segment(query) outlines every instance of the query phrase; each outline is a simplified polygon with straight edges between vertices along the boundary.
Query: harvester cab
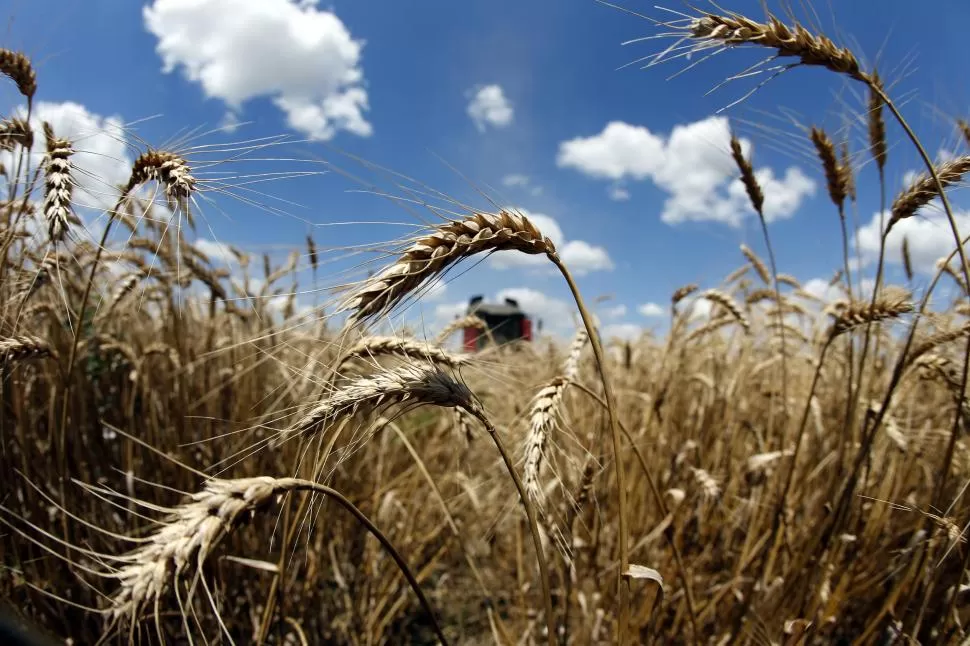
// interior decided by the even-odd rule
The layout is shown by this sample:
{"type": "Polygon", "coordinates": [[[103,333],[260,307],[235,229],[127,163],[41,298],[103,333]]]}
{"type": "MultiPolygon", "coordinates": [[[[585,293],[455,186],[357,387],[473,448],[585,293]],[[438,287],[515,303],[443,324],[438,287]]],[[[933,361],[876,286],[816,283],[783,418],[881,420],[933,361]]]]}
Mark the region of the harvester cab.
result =
{"type": "Polygon", "coordinates": [[[485,324],[487,330],[468,327],[464,329],[464,348],[466,352],[476,352],[486,347],[489,342],[501,345],[520,340],[532,341],[533,333],[532,321],[519,307],[514,299],[506,298],[504,303],[485,303],[482,296],[475,296],[470,299],[467,312],[481,319],[485,324]]]}

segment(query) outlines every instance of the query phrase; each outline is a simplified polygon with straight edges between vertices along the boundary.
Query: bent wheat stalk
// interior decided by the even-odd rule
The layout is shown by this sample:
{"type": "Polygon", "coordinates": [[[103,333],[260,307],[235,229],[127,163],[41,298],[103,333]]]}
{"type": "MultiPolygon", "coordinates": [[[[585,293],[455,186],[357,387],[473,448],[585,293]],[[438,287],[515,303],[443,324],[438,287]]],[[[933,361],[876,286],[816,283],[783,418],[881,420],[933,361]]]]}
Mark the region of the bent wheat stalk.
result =
{"type": "Polygon", "coordinates": [[[432,608],[405,560],[386,537],[358,508],[339,492],[325,485],[295,478],[275,478],[264,476],[228,480],[214,479],[207,482],[203,490],[192,495],[189,502],[167,510],[168,516],[159,529],[134,550],[122,556],[104,555],[105,559],[120,566],[106,571],[106,575],[119,581],[121,587],[112,597],[112,606],[104,613],[113,623],[126,618],[132,621],[146,609],[154,605],[156,625],[160,625],[157,601],[177,578],[194,571],[199,577],[207,559],[223,538],[246,517],[246,512],[253,513],[266,506],[284,492],[310,491],[329,496],[347,511],[378,540],[400,569],[432,623],[433,630],[442,644],[448,644],[432,608]]]}
{"type": "MultiPolygon", "coordinates": [[[[558,254],[554,244],[524,215],[503,209],[497,214],[476,213],[464,218],[433,227],[428,234],[411,240],[395,261],[380,272],[353,287],[337,310],[350,312],[349,326],[364,324],[389,313],[411,293],[426,285],[463,259],[481,253],[491,253],[502,250],[514,250],[533,255],[545,254],[561,273],[573,296],[592,344],[608,405],[614,457],[617,473],[617,487],[619,526],[619,547],[623,573],[629,568],[628,527],[625,482],[615,397],[606,370],[605,356],[591,317],[572,276],[558,254]]],[[[629,613],[629,589],[619,576],[620,627],[617,638],[623,646],[629,613]]],[[[555,639],[550,616],[550,643],[555,639]]]]}

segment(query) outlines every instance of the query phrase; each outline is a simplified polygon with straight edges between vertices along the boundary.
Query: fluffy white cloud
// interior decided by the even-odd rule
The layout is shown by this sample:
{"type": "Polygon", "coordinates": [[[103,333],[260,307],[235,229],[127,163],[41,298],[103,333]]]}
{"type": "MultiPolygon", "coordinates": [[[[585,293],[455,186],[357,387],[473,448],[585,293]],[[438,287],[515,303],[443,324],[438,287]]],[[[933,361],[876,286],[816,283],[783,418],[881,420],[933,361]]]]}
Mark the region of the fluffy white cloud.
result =
{"type": "Polygon", "coordinates": [[[626,305],[621,304],[608,308],[603,313],[606,318],[621,318],[626,315],[628,310],[626,305]]]}
{"type": "Polygon", "coordinates": [[[269,97],[284,114],[289,126],[314,139],[328,140],[340,129],[361,136],[371,135],[372,128],[363,115],[369,106],[360,62],[363,41],[354,39],[345,25],[332,11],[318,9],[316,0],[192,0],[155,0],[142,10],[145,26],[158,40],[156,49],[162,60],[165,73],[181,68],[188,79],[201,85],[207,96],[223,100],[233,112],[238,112],[246,101],[259,97],[269,97]]]}
{"type": "MultiPolygon", "coordinates": [[[[591,177],[612,180],[615,184],[607,191],[611,199],[628,199],[629,191],[619,182],[650,179],[668,194],[660,219],[671,224],[689,220],[722,222],[738,227],[744,217],[753,212],[739,180],[735,178],[737,170],[729,154],[730,128],[725,117],[709,117],[702,120],[674,127],[666,138],[651,132],[647,128],[616,121],[610,122],[600,134],[565,141],[560,144],[557,160],[558,166],[577,170],[591,177]]],[[[794,214],[804,198],[815,193],[815,183],[796,168],[789,168],[782,177],[776,178],[771,169],[759,169],[756,173],[766,192],[765,215],[768,220],[787,218],[794,214]]],[[[746,154],[750,151],[750,142],[742,139],[742,147],[746,154]]]]}
{"type": "MultiPolygon", "coordinates": [[[[553,217],[540,213],[534,213],[524,209],[509,209],[523,214],[547,237],[555,244],[563,261],[571,271],[577,275],[583,275],[593,271],[610,270],[614,267],[613,263],[605,249],[580,240],[566,240],[561,228],[553,217]]],[[[549,266],[546,256],[525,254],[515,251],[500,251],[490,257],[491,266],[498,269],[529,267],[540,268],[549,266]]]]}
{"type": "Polygon", "coordinates": [[[604,247],[593,246],[583,240],[571,240],[559,249],[559,255],[565,265],[574,273],[578,275],[583,275],[593,271],[612,270],[614,265],[604,247]]]}
{"type": "MultiPolygon", "coordinates": [[[[901,247],[904,236],[908,241],[909,251],[914,271],[929,273],[935,272],[935,264],[937,260],[948,255],[955,249],[955,242],[951,228],[944,213],[938,209],[928,208],[916,216],[899,221],[892,229],[886,241],[886,261],[892,263],[902,263],[901,247]]],[[[879,213],[875,213],[870,221],[859,230],[858,245],[864,264],[876,262],[878,258],[881,234],[879,213]]],[[[966,235],[970,230],[970,211],[956,211],[954,216],[961,235],[966,235]]],[[[889,214],[885,213],[884,221],[888,222],[889,214]]]]}
{"type": "Polygon", "coordinates": [[[652,318],[665,316],[667,312],[666,308],[658,304],[652,302],[648,302],[638,307],[638,312],[645,317],[652,318]]]}
{"type": "Polygon", "coordinates": [[[512,123],[514,112],[512,105],[506,97],[501,86],[493,84],[476,88],[467,93],[470,98],[467,108],[467,112],[480,132],[484,132],[488,126],[499,128],[506,127],[512,123]]]}
{"type": "MultiPolygon", "coordinates": [[[[131,169],[132,161],[128,154],[123,122],[119,116],[105,117],[89,111],[85,106],[72,102],[55,103],[39,102],[34,105],[31,120],[31,126],[34,132],[34,142],[31,154],[31,163],[36,168],[42,161],[46,148],[43,126],[44,121],[49,123],[56,137],[71,140],[76,153],[70,158],[75,168],[73,178],[78,188],[74,195],[76,206],[87,206],[103,208],[113,206],[119,195],[118,185],[127,182],[131,169]]],[[[3,153],[1,160],[12,175],[16,166],[16,157],[8,153],[3,153]]],[[[20,110],[22,116],[26,115],[26,110],[20,110]]]]}
{"type": "Polygon", "coordinates": [[[525,187],[529,185],[531,179],[527,176],[522,174],[507,174],[502,179],[502,185],[509,187],[525,187]]]}
{"type": "Polygon", "coordinates": [[[573,168],[593,177],[617,181],[626,178],[638,180],[650,177],[661,168],[665,152],[665,145],[662,138],[652,133],[645,127],[615,121],[609,123],[600,134],[590,137],[578,137],[560,144],[557,163],[560,167],[573,168]]]}

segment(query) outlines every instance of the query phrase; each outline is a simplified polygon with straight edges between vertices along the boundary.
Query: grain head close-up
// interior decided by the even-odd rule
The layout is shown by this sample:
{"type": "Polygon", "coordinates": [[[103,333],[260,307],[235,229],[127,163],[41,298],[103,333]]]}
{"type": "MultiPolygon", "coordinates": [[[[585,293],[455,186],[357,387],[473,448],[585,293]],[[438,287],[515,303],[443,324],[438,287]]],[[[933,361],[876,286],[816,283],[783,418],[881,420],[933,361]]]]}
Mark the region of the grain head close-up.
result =
{"type": "Polygon", "coordinates": [[[4,644],[688,645],[970,644],[970,262],[964,245],[970,237],[970,88],[963,82],[969,3],[760,1],[643,3],[575,0],[554,3],[267,0],[30,0],[0,6],[6,26],[0,57],[0,639],[4,644]]]}

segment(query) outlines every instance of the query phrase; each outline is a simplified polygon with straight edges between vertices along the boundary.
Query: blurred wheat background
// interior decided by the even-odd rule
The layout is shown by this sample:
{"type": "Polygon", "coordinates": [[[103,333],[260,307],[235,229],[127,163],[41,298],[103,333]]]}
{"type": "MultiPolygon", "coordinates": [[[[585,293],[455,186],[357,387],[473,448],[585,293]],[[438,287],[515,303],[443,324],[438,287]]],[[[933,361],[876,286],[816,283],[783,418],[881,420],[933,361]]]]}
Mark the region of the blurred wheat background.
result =
{"type": "Polygon", "coordinates": [[[189,137],[158,147],[141,145],[124,185],[105,187],[106,206],[78,205],[75,151],[82,146],[31,115],[44,83],[25,54],[0,49],[0,71],[22,96],[23,108],[0,122],[5,195],[0,207],[1,596],[18,620],[68,643],[477,644],[689,643],[694,644],[967,643],[970,450],[967,445],[968,266],[946,194],[970,172],[970,131],[951,160],[928,158],[876,71],[822,34],[776,18],[757,19],[723,12],[671,17],[656,59],[750,47],[795,76],[811,65],[865,93],[866,146],[849,154],[843,134],[812,127],[803,136],[826,182],[828,197],[846,246],[824,299],[778,271],[763,211],[767,195],[739,138],[726,150],[764,232],[765,257],[742,244],[737,270],[712,285],[687,284],[670,296],[666,335],[624,339],[605,337],[556,245],[525,213],[498,207],[470,207],[429,190],[393,185],[426,219],[401,239],[350,249],[325,248],[311,236],[296,242],[286,263],[233,248],[238,273],[229,273],[188,237],[208,200],[249,195],[219,173],[220,164],[266,153],[275,140],[206,146],[189,137]],[[465,328],[486,328],[473,314],[435,332],[392,323],[431,288],[496,251],[534,255],[566,282],[578,313],[573,339],[545,336],[465,353],[459,340],[465,328]],[[947,213],[955,243],[928,282],[913,274],[904,237],[905,282],[890,285],[882,266],[889,231],[930,207],[947,213]],[[877,186],[889,206],[878,266],[866,277],[851,259],[847,215],[861,183],[877,186]],[[920,154],[927,167],[897,193],[886,183],[887,126],[920,154]],[[370,262],[328,275],[330,258],[374,250],[370,262]],[[314,308],[297,307],[299,294],[319,296],[314,308]]]}

